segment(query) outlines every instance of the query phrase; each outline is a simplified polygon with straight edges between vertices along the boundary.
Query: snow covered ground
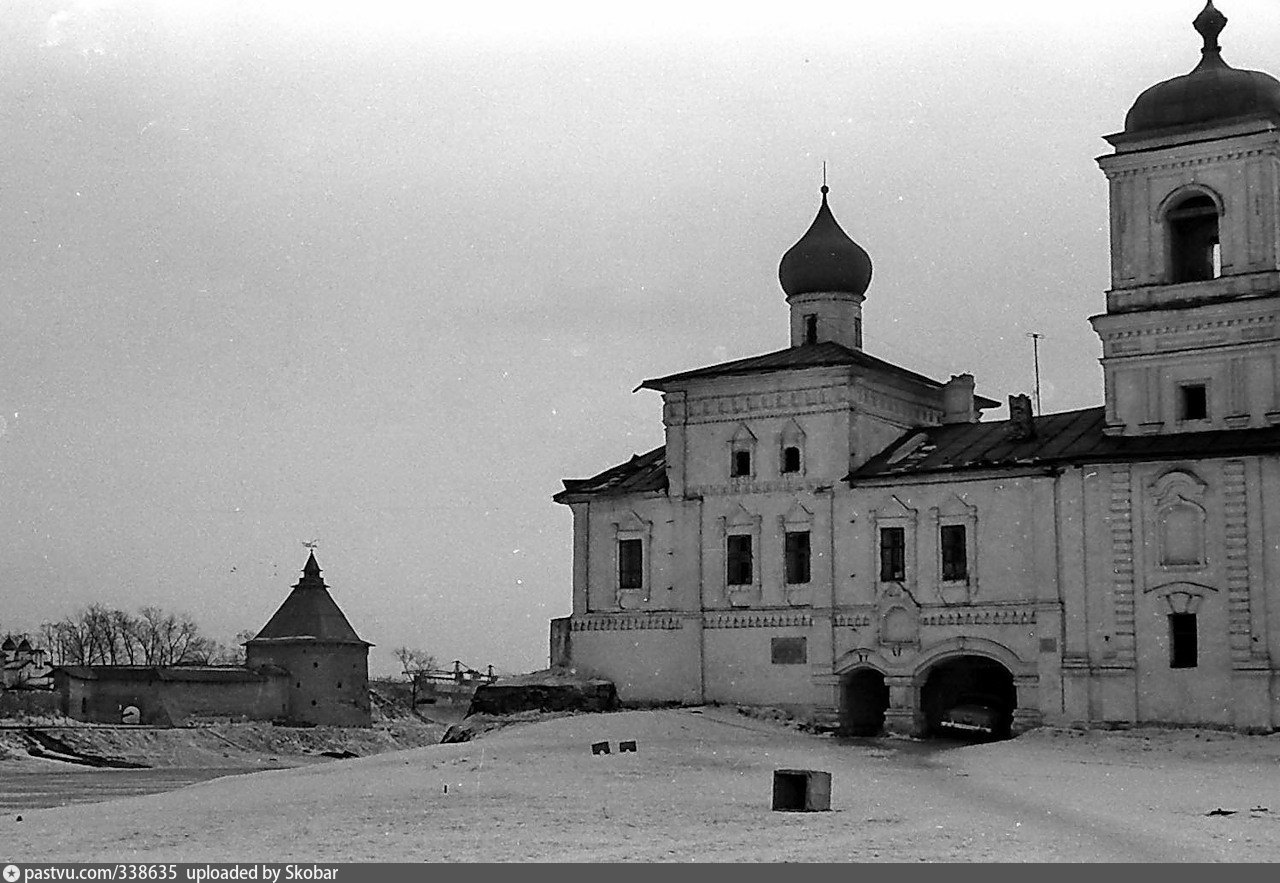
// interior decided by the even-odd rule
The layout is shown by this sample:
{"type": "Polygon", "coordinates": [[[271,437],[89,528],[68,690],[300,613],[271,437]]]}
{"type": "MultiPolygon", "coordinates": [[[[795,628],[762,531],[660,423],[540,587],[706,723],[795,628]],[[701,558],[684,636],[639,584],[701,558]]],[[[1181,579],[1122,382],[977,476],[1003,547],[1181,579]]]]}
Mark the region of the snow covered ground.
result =
{"type": "Polygon", "coordinates": [[[841,742],[739,715],[729,708],[638,711],[565,717],[511,727],[476,740],[208,781],[164,794],[35,811],[0,818],[0,861],[805,861],[1274,861],[1280,859],[1280,736],[1243,736],[1208,731],[1157,730],[1099,733],[1044,729],[1001,744],[961,746],[888,739],[841,742]],[[832,773],[832,812],[780,813],[770,810],[772,774],[778,768],[819,769],[832,773]],[[593,756],[590,743],[607,740],[613,753],[593,756]],[[616,753],[622,739],[637,740],[637,753],[616,753]]]}

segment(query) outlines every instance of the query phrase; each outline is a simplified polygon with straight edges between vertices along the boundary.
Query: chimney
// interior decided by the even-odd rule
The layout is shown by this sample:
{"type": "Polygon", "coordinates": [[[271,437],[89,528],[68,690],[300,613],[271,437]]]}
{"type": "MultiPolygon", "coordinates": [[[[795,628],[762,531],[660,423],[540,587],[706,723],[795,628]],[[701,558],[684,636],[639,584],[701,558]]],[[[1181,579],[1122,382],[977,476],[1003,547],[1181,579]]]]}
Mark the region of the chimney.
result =
{"type": "Polygon", "coordinates": [[[1030,440],[1035,434],[1030,397],[1024,393],[1008,398],[1010,415],[1008,433],[1010,439],[1016,441],[1030,440]]]}
{"type": "Polygon", "coordinates": [[[974,402],[974,391],[975,381],[973,375],[965,373],[958,375],[953,375],[943,387],[943,424],[966,423],[977,422],[978,414],[974,402]]]}

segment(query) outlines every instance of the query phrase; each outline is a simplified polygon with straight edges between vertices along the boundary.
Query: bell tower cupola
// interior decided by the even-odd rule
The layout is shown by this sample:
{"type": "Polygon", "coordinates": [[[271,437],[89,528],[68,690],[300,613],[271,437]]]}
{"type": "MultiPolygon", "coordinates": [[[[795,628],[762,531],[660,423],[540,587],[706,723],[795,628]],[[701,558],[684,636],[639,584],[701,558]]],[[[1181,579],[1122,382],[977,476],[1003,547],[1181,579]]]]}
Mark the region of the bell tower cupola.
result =
{"type": "Polygon", "coordinates": [[[1259,426],[1280,421],[1280,365],[1277,361],[1277,307],[1280,303],[1280,81],[1263,72],[1233,68],[1223,58],[1219,38],[1228,20],[1209,0],[1192,24],[1203,41],[1199,63],[1188,73],[1159,83],[1141,92],[1126,116],[1123,131],[1106,137],[1115,151],[1098,158],[1109,184],[1111,275],[1105,313],[1091,320],[1102,341],[1108,433],[1124,435],[1157,434],[1259,426]]]}
{"type": "Polygon", "coordinates": [[[790,308],[790,342],[793,347],[834,341],[856,351],[862,349],[862,306],[872,273],[871,261],[866,251],[849,237],[837,222],[829,207],[827,197],[829,188],[823,183],[821,204],[814,220],[804,235],[784,254],[779,267],[779,278],[790,308]]]}

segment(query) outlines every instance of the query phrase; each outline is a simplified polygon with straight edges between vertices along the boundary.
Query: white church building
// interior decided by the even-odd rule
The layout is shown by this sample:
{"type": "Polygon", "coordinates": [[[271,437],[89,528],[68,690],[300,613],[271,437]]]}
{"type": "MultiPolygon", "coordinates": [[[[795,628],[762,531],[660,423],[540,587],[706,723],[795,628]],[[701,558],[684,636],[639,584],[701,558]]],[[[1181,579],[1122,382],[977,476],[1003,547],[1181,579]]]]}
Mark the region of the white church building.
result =
{"type": "Polygon", "coordinates": [[[813,225],[782,258],[778,276],[791,311],[789,348],[643,382],[662,394],[665,445],[584,480],[568,480],[555,500],[570,507],[574,521],[572,615],[552,622],[552,662],[613,680],[623,702],[736,703],[786,707],[848,732],[929,732],[950,707],[976,695],[996,707],[1013,733],[1038,723],[1108,725],[1163,722],[1271,730],[1280,724],[1280,80],[1228,66],[1217,43],[1226,18],[1209,3],[1194,22],[1205,44],[1195,70],[1153,86],[1138,97],[1099,163],[1110,184],[1111,280],[1104,312],[1089,319],[1102,342],[1105,403],[1095,408],[1033,417],[1026,397],[1011,398],[1009,421],[981,421],[980,412],[998,403],[976,395],[970,374],[939,382],[863,351],[861,307],[871,280],[871,259],[840,227],[823,197],[813,225]]]}

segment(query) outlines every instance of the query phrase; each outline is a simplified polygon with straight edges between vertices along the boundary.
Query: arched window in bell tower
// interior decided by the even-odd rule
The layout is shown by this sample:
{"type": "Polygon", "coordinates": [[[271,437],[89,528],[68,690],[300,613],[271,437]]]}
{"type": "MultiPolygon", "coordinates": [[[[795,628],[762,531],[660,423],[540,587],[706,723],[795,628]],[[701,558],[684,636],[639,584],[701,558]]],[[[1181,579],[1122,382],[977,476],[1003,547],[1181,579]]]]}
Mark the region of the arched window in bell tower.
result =
{"type": "Polygon", "coordinates": [[[1218,278],[1221,274],[1221,256],[1219,236],[1219,214],[1217,205],[1212,198],[1202,193],[1193,193],[1178,201],[1167,211],[1165,218],[1168,233],[1170,277],[1172,283],[1203,281],[1218,278]]]}

